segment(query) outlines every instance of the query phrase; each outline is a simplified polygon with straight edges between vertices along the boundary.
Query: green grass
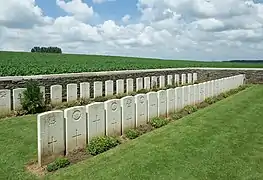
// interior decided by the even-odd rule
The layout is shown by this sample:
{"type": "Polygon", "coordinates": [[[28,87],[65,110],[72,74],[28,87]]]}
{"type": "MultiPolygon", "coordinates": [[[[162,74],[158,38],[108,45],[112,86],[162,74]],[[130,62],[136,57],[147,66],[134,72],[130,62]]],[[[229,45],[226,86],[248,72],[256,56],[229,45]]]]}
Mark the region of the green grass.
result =
{"type": "Polygon", "coordinates": [[[167,68],[192,67],[231,67],[236,68],[240,67],[249,68],[259,68],[263,67],[263,63],[241,63],[219,62],[205,62],[197,61],[175,60],[164,60],[154,59],[138,58],[126,57],[104,56],[89,55],[57,54],[44,54],[36,53],[14,52],[8,52],[0,51],[0,76],[32,75],[43,74],[71,73],[78,72],[106,71],[120,70],[137,69],[144,69],[167,68]]]}
{"type": "MultiPolygon", "coordinates": [[[[256,85],[237,94],[196,112],[178,121],[169,124],[161,128],[141,136],[136,139],[95,157],[71,166],[67,168],[59,170],[45,178],[54,180],[91,179],[129,180],[146,179],[156,180],[179,179],[202,180],[206,179],[217,180],[228,180],[263,179],[263,123],[262,119],[263,115],[263,86],[256,85]]],[[[4,179],[33,179],[35,178],[24,171],[24,164],[31,159],[36,157],[37,148],[36,141],[36,121],[35,116],[28,116],[24,117],[14,118],[0,121],[0,177],[4,179]]]]}

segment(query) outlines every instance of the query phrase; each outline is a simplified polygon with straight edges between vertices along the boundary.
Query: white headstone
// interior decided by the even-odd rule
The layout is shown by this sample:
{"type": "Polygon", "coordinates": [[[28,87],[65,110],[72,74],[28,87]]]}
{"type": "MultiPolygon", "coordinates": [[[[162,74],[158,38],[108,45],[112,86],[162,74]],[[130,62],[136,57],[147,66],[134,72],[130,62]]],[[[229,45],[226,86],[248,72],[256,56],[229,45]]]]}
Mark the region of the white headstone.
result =
{"type": "Polygon", "coordinates": [[[158,96],[158,117],[163,116],[165,116],[166,118],[167,114],[167,94],[166,90],[160,90],[157,92],[158,96]]]}
{"type": "Polygon", "coordinates": [[[109,96],[113,95],[114,91],[113,88],[113,81],[112,80],[108,80],[106,81],[105,82],[105,96],[109,96]]]}
{"type": "Polygon", "coordinates": [[[150,77],[144,77],[144,89],[145,89],[149,90],[151,87],[150,77]]]}
{"type": "Polygon", "coordinates": [[[182,109],[183,107],[183,103],[182,105],[183,101],[182,103],[183,97],[182,87],[178,87],[176,88],[175,89],[175,110],[178,111],[182,109]]]}
{"type": "Polygon", "coordinates": [[[85,99],[89,99],[90,97],[90,83],[86,82],[82,82],[84,83],[80,83],[80,98],[85,99]]]}
{"type": "Polygon", "coordinates": [[[173,76],[171,75],[167,75],[167,85],[173,85],[173,76]]]}
{"type": "Polygon", "coordinates": [[[174,79],[175,84],[177,87],[180,83],[180,75],[179,74],[175,74],[174,79]]]}
{"type": "Polygon", "coordinates": [[[204,82],[204,93],[205,99],[208,98],[208,93],[209,95],[208,89],[209,91],[208,83],[206,82],[204,82]]]}
{"type": "Polygon", "coordinates": [[[149,92],[146,94],[147,98],[147,103],[148,111],[147,109],[148,115],[148,121],[153,118],[158,117],[158,101],[157,92],[149,92]]]}
{"type": "Polygon", "coordinates": [[[186,74],[182,74],[181,77],[181,83],[182,85],[186,84],[186,74]]]}
{"type": "Polygon", "coordinates": [[[190,84],[192,83],[192,73],[188,73],[187,76],[187,83],[190,84]]]}
{"type": "Polygon", "coordinates": [[[102,96],[102,82],[100,81],[95,81],[94,84],[94,88],[93,86],[94,92],[94,98],[97,97],[102,96]]]}
{"type": "Polygon", "coordinates": [[[37,122],[38,144],[38,162],[40,166],[42,166],[51,162],[57,157],[61,155],[64,155],[65,148],[64,141],[64,124],[63,111],[59,110],[55,110],[57,111],[51,111],[39,114],[37,117],[37,122]]]}
{"type": "Polygon", "coordinates": [[[160,88],[164,88],[165,86],[165,76],[160,76],[159,79],[159,86],[160,88]]]}
{"type": "Polygon", "coordinates": [[[122,133],[123,135],[125,131],[132,128],[135,128],[135,101],[133,96],[128,96],[121,98],[122,116],[121,114],[122,124],[122,133]]]}
{"type": "Polygon", "coordinates": [[[119,94],[123,94],[124,92],[124,80],[122,79],[120,79],[116,81],[116,93],[119,94]]]}
{"type": "Polygon", "coordinates": [[[43,100],[45,103],[45,86],[41,86],[39,87],[40,89],[40,94],[41,92],[43,96],[43,100]]]}
{"type": "Polygon", "coordinates": [[[27,89],[25,88],[15,88],[17,89],[13,89],[13,108],[16,112],[17,111],[22,109],[21,100],[22,96],[23,98],[23,92],[27,89]]]}
{"type": "Polygon", "coordinates": [[[151,79],[151,88],[157,88],[158,86],[158,78],[156,76],[152,76],[151,79]]]}
{"type": "Polygon", "coordinates": [[[200,83],[199,87],[200,93],[200,102],[203,102],[205,99],[205,84],[204,83],[200,83]]]}
{"type": "Polygon", "coordinates": [[[136,91],[138,91],[142,89],[143,89],[143,79],[141,78],[136,78],[136,91]]]}
{"type": "Polygon", "coordinates": [[[53,85],[50,87],[50,91],[51,95],[50,96],[52,105],[53,104],[57,104],[62,103],[62,85],[53,85]]]}
{"type": "Polygon", "coordinates": [[[104,107],[104,103],[102,102],[95,102],[86,106],[87,120],[87,131],[88,136],[87,138],[89,143],[94,137],[100,137],[105,135],[106,131],[104,107]]]}
{"type": "Polygon", "coordinates": [[[84,106],[77,106],[69,108],[68,108],[64,110],[65,123],[66,135],[66,154],[70,154],[69,153],[79,149],[85,149],[86,147],[86,136],[87,138],[86,129],[86,111],[84,106]]]}
{"type": "Polygon", "coordinates": [[[193,73],[193,82],[194,84],[197,80],[197,73],[193,73]]]}
{"type": "Polygon", "coordinates": [[[126,90],[127,94],[133,92],[134,90],[134,85],[133,87],[134,83],[133,79],[126,79],[126,90]]]}
{"type": "Polygon", "coordinates": [[[170,114],[175,112],[175,89],[170,89],[166,90],[167,92],[167,114],[170,114]]]}
{"type": "Polygon", "coordinates": [[[143,125],[147,123],[147,101],[146,97],[147,98],[145,94],[138,94],[136,95],[135,96],[135,105],[136,103],[135,107],[136,121],[136,127],[141,126],[139,125],[143,125]]]}
{"type": "Polygon", "coordinates": [[[118,99],[112,99],[104,102],[105,106],[106,122],[106,135],[109,136],[117,136],[121,135],[121,111],[120,100],[118,99]]]}
{"type": "Polygon", "coordinates": [[[199,91],[199,84],[194,84],[194,104],[200,103],[199,102],[199,94],[200,96],[199,91]]]}
{"type": "Polygon", "coordinates": [[[0,115],[6,115],[10,113],[11,111],[11,91],[7,89],[4,89],[0,90],[0,115]]]}
{"type": "Polygon", "coordinates": [[[67,102],[76,101],[77,99],[77,84],[67,84],[67,102]]]}
{"type": "Polygon", "coordinates": [[[190,90],[189,86],[185,86],[184,88],[183,86],[184,94],[183,92],[184,102],[184,107],[188,105],[189,105],[190,93],[189,94],[190,90]]]}
{"type": "Polygon", "coordinates": [[[209,81],[209,97],[213,97],[213,81],[209,81]]]}

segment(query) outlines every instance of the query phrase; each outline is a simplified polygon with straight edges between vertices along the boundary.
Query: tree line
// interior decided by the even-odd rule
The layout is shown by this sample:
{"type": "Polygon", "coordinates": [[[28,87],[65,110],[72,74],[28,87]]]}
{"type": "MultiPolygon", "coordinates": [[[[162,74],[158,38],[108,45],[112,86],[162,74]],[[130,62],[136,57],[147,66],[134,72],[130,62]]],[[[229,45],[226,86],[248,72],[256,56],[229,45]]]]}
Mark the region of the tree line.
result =
{"type": "Polygon", "coordinates": [[[61,55],[62,51],[61,48],[57,47],[36,47],[38,46],[34,47],[31,49],[31,52],[35,53],[33,52],[42,53],[60,53],[61,55]]]}

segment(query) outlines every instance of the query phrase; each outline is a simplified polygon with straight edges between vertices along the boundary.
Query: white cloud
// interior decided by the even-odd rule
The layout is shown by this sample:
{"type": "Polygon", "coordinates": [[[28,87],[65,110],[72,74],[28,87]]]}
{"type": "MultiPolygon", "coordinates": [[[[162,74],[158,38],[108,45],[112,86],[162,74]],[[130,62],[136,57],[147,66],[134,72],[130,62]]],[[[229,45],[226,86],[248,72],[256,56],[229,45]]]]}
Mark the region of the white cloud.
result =
{"type": "Polygon", "coordinates": [[[124,23],[128,23],[131,18],[131,16],[127,14],[121,18],[123,19],[122,20],[124,23]]]}
{"type": "Polygon", "coordinates": [[[14,0],[4,2],[0,1],[0,49],[9,50],[28,50],[35,45],[44,46],[58,46],[62,48],[64,52],[122,55],[157,57],[179,59],[213,59],[242,58],[253,58],[262,57],[263,43],[263,4],[256,4],[251,0],[182,0],[178,1],[172,0],[139,0],[137,5],[141,15],[139,21],[131,23],[130,18],[128,14],[119,19],[125,24],[121,25],[113,20],[108,20],[96,25],[92,25],[87,22],[93,18],[96,13],[92,7],[80,0],[74,0],[65,2],[64,0],[57,0],[57,5],[65,11],[69,15],[62,17],[58,17],[54,19],[50,17],[44,16],[42,10],[37,6],[33,0],[26,0],[22,1],[14,0]],[[10,13],[6,8],[14,10],[10,13]]]}
{"type": "Polygon", "coordinates": [[[92,0],[93,3],[97,4],[101,4],[107,2],[112,2],[117,0],[92,0]]]}
{"type": "Polygon", "coordinates": [[[91,18],[94,14],[93,8],[88,6],[86,3],[82,2],[82,0],[73,0],[66,2],[63,0],[56,0],[56,4],[62,9],[66,12],[73,16],[78,20],[85,21],[91,18]]]}

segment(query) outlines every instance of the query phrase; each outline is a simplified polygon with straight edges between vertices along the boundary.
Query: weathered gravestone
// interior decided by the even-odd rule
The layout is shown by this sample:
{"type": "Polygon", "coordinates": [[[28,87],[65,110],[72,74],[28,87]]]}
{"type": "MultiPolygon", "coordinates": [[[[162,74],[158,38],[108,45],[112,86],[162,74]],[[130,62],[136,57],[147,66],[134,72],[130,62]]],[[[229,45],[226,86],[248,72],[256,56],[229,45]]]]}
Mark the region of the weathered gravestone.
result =
{"type": "Polygon", "coordinates": [[[156,88],[158,85],[158,78],[156,76],[152,76],[151,79],[151,88],[156,88]]]}
{"type": "Polygon", "coordinates": [[[92,138],[97,137],[105,136],[106,128],[105,122],[104,103],[102,102],[95,102],[86,106],[87,120],[87,130],[88,138],[87,136],[88,142],[90,142],[92,138]]]}
{"type": "Polygon", "coordinates": [[[159,79],[159,86],[160,88],[164,88],[165,86],[165,76],[160,76],[159,79]]]}
{"type": "Polygon", "coordinates": [[[193,82],[194,84],[197,80],[197,73],[193,73],[193,82]]]}
{"type": "Polygon", "coordinates": [[[136,122],[136,127],[137,127],[141,125],[143,125],[147,123],[147,98],[145,94],[138,94],[136,95],[135,96],[135,106],[136,122]]]}
{"type": "Polygon", "coordinates": [[[22,107],[21,100],[23,97],[23,92],[27,89],[25,88],[15,88],[17,89],[13,89],[13,109],[16,111],[22,110],[22,107]]]}
{"type": "Polygon", "coordinates": [[[125,131],[132,128],[135,128],[135,101],[133,96],[127,96],[122,98],[121,99],[121,105],[122,109],[121,113],[122,125],[122,133],[123,135],[125,131]]]}
{"type": "Polygon", "coordinates": [[[204,83],[200,83],[199,89],[200,91],[200,102],[203,102],[205,99],[205,84],[204,83]]]}
{"type": "Polygon", "coordinates": [[[95,81],[94,84],[94,88],[93,86],[94,92],[94,98],[101,96],[102,96],[102,82],[100,81],[95,81]]]}
{"type": "Polygon", "coordinates": [[[168,89],[167,91],[166,89],[167,95],[167,114],[170,114],[175,112],[175,89],[168,89]]]}
{"type": "Polygon", "coordinates": [[[167,85],[172,85],[173,84],[173,80],[172,82],[173,79],[173,76],[171,75],[167,75],[167,85]]]}
{"type": "Polygon", "coordinates": [[[123,94],[124,92],[124,80],[122,79],[120,79],[116,81],[116,94],[123,94]]]}
{"type": "Polygon", "coordinates": [[[186,74],[182,74],[181,77],[181,83],[182,85],[186,84],[186,74]]]}
{"type": "Polygon", "coordinates": [[[10,113],[11,111],[11,91],[7,89],[4,89],[0,90],[0,115],[6,115],[10,113]]]}
{"type": "Polygon", "coordinates": [[[128,79],[126,79],[126,93],[128,94],[134,91],[134,80],[130,78],[128,79]]]}
{"type": "Polygon", "coordinates": [[[144,89],[150,90],[149,89],[151,88],[150,77],[144,77],[144,89]]]}
{"type": "Polygon", "coordinates": [[[165,116],[166,118],[167,112],[167,94],[166,90],[161,90],[157,92],[158,96],[158,114],[159,118],[161,116],[165,116]]]}
{"type": "Polygon", "coordinates": [[[50,97],[51,95],[51,104],[56,105],[60,103],[62,103],[62,85],[52,85],[50,88],[51,93],[50,97]]]}
{"type": "Polygon", "coordinates": [[[187,83],[190,84],[192,83],[192,73],[188,73],[187,76],[187,83]]]}
{"type": "Polygon", "coordinates": [[[42,93],[43,100],[45,103],[45,86],[41,86],[39,87],[40,89],[40,93],[42,93]]]}
{"type": "Polygon", "coordinates": [[[143,89],[143,79],[141,78],[136,78],[136,91],[138,91],[142,89],[143,89]]]}
{"type": "Polygon", "coordinates": [[[86,130],[86,111],[84,106],[77,106],[73,107],[65,109],[64,114],[65,119],[66,139],[66,154],[70,154],[68,153],[75,151],[73,150],[84,149],[86,146],[86,139],[87,135],[86,130]]]}
{"type": "Polygon", "coordinates": [[[194,104],[197,104],[199,101],[199,84],[195,84],[193,85],[194,89],[194,104]]]}
{"type": "Polygon", "coordinates": [[[59,110],[55,110],[57,111],[51,111],[39,114],[37,117],[37,121],[38,143],[38,162],[39,166],[42,166],[47,164],[51,162],[61,155],[64,155],[65,148],[64,141],[64,124],[63,111],[59,110]]]}
{"type": "Polygon", "coordinates": [[[109,80],[105,81],[105,95],[107,96],[109,96],[113,95],[114,91],[113,86],[113,81],[112,80],[109,80]]]}
{"type": "Polygon", "coordinates": [[[189,85],[189,105],[193,105],[194,103],[194,86],[193,85],[189,85]]]}
{"type": "Polygon", "coordinates": [[[78,100],[77,99],[77,84],[67,84],[67,102],[70,102],[78,100]]]}
{"type": "Polygon", "coordinates": [[[147,109],[148,115],[148,121],[152,119],[153,118],[158,117],[158,101],[157,92],[149,92],[146,94],[147,98],[147,103],[148,111],[147,109]]]}
{"type": "Polygon", "coordinates": [[[86,82],[82,82],[84,83],[80,83],[80,98],[85,99],[91,98],[90,97],[90,83],[86,82]]]}
{"type": "Polygon", "coordinates": [[[121,135],[121,111],[120,100],[118,99],[113,99],[109,100],[104,103],[105,107],[106,121],[106,135],[109,136],[116,136],[121,135]]]}
{"type": "Polygon", "coordinates": [[[174,77],[174,82],[177,87],[180,83],[180,75],[179,74],[175,74],[174,77]]]}

